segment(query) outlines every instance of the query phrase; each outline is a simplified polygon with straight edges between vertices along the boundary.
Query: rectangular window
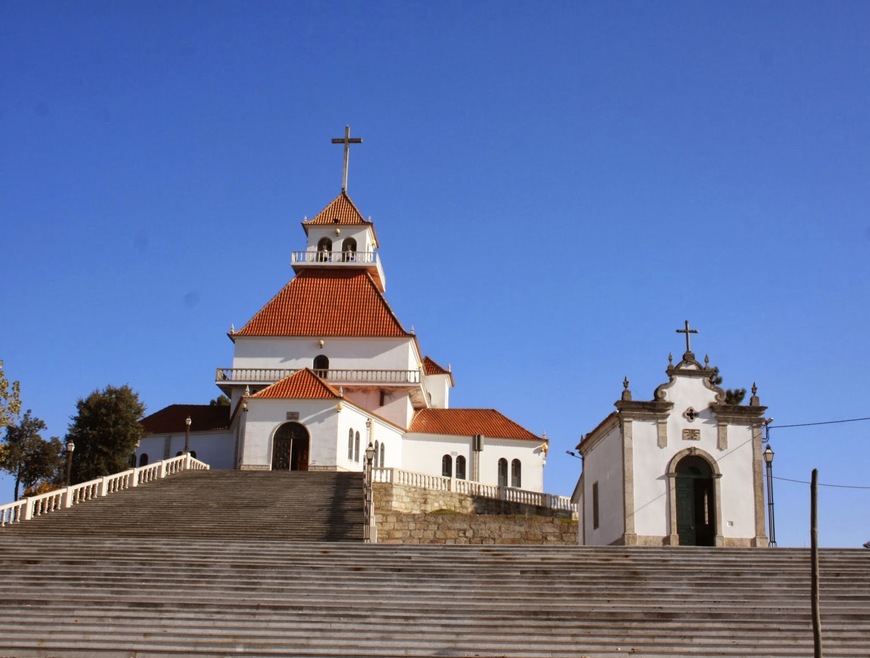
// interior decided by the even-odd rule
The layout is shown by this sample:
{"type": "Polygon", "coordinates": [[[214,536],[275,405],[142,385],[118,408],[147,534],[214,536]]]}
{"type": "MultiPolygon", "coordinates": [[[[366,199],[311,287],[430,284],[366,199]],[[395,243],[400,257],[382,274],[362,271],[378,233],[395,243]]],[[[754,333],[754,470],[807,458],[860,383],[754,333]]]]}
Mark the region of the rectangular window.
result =
{"type": "Polygon", "coordinates": [[[592,486],[592,507],[593,525],[593,529],[599,529],[599,491],[598,482],[594,482],[592,486]]]}

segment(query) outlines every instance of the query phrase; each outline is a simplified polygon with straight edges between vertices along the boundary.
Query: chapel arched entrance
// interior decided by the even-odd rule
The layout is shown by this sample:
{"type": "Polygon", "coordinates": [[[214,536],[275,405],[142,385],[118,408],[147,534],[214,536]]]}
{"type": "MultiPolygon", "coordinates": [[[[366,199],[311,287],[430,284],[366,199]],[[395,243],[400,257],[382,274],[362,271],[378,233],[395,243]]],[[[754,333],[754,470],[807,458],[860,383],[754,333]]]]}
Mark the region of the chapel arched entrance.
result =
{"type": "Polygon", "coordinates": [[[276,430],[273,440],[272,463],[272,470],[292,470],[307,471],[309,462],[310,437],[306,428],[298,422],[286,422],[276,430]]]}
{"type": "Polygon", "coordinates": [[[714,475],[709,463],[698,455],[689,455],[681,459],[676,466],[675,488],[677,527],[680,545],[703,546],[714,546],[716,537],[716,509],[714,475]]]}

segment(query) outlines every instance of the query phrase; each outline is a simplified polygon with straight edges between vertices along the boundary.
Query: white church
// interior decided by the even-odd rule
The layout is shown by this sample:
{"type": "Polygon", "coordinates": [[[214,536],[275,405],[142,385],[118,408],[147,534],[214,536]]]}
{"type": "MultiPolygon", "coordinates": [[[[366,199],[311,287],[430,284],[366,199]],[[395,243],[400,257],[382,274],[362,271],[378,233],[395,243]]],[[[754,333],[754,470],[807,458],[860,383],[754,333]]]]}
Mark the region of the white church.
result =
{"type": "Polygon", "coordinates": [[[651,401],[634,400],[626,378],[621,399],[615,403],[616,409],[580,440],[577,448],[583,461],[583,470],[572,498],[580,509],[579,543],[586,545],[640,545],[653,546],[682,545],[740,547],[767,546],[762,465],[762,439],[766,407],[760,405],[755,384],[748,405],[727,403],[725,391],[712,382],[717,371],[709,365],[708,357],[700,364],[691,350],[689,333],[698,333],[686,324],[678,332],[686,334],[686,352],[676,366],[669,355],[666,373],[669,380],[656,388],[651,401]]]}
{"type": "Polygon", "coordinates": [[[233,344],[232,366],[217,368],[215,384],[230,400],[230,406],[173,404],[143,419],[146,434],[135,454],[139,465],[177,455],[188,446],[191,453],[214,468],[253,470],[364,470],[366,447],[374,447],[374,468],[396,468],[411,472],[543,493],[547,441],[493,409],[451,409],[450,391],[454,384],[452,372],[424,354],[415,332],[406,330],[385,299],[385,278],[374,224],[365,218],[347,194],[348,145],[361,142],[346,130],[344,138],[334,140],[346,149],[342,192],[311,219],[301,222],[306,236],[305,249],[290,253],[295,276],[240,329],[231,329],[229,337],[233,344]]]}

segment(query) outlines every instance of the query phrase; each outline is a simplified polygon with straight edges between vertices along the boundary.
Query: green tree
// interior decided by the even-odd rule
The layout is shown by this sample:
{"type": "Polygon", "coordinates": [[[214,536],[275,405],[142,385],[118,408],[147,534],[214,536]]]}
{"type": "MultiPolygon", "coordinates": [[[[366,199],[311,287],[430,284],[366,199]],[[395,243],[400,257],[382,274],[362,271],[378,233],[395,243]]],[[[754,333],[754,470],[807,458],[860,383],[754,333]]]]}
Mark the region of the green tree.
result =
{"type": "Polygon", "coordinates": [[[14,424],[20,413],[21,404],[20,399],[20,383],[17,381],[10,382],[5,374],[2,360],[0,360],[0,428],[14,424]]]}
{"type": "Polygon", "coordinates": [[[129,457],[144,434],[140,421],[144,414],[145,406],[139,399],[138,394],[127,385],[117,387],[109,385],[102,391],[97,390],[76,403],[77,413],[72,419],[67,436],[75,445],[72,464],[71,483],[77,483],[116,473],[129,468],[129,457]]]}
{"type": "MultiPolygon", "coordinates": [[[[736,405],[741,404],[746,395],[746,391],[745,387],[740,389],[725,389],[725,404],[736,405]]],[[[724,380],[719,373],[719,367],[714,367],[710,380],[713,385],[720,386],[724,380]]]]}
{"type": "Polygon", "coordinates": [[[40,419],[31,415],[31,411],[27,410],[20,422],[6,427],[3,449],[0,453],[0,469],[7,472],[15,478],[14,491],[14,499],[18,500],[20,487],[23,486],[26,495],[43,484],[48,484],[55,480],[61,469],[62,459],[64,448],[58,438],[53,437],[48,441],[43,440],[39,433],[46,429],[45,423],[40,419]]]}
{"type": "Polygon", "coordinates": [[[230,406],[231,402],[229,398],[226,395],[222,394],[216,398],[211,400],[209,403],[210,406],[230,406]]]}

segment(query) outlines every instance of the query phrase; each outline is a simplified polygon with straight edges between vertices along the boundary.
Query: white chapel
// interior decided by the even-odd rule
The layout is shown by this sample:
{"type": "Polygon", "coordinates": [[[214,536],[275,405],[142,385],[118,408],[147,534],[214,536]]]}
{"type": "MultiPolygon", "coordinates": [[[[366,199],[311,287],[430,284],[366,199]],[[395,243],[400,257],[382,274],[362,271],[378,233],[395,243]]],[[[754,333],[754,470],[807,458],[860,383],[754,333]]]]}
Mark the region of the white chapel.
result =
{"type": "Polygon", "coordinates": [[[584,464],[573,498],[581,511],[579,543],[587,545],[689,545],[743,547],[766,546],[761,446],[766,407],[761,406],[754,384],[748,405],[727,404],[725,391],[712,382],[717,372],[708,362],[699,363],[690,349],[689,333],[698,333],[685,324],[686,352],[675,366],[670,356],[666,373],[669,380],[656,388],[651,401],[633,400],[627,379],[615,410],[581,440],[577,447],[584,464]]]}
{"type": "Polygon", "coordinates": [[[395,468],[416,473],[543,492],[547,441],[493,409],[453,409],[449,405],[453,373],[422,352],[417,334],[404,328],[385,298],[386,281],[374,224],[363,216],[347,193],[348,146],[362,140],[346,137],[332,141],[345,147],[344,181],[340,194],[311,219],[301,222],[306,236],[305,249],[290,253],[295,276],[242,327],[229,333],[233,346],[232,366],[217,368],[215,384],[230,400],[230,406],[173,404],[143,419],[146,434],[136,453],[139,465],[179,454],[188,442],[191,453],[214,468],[253,470],[363,470],[366,447],[374,447],[374,468],[395,468]]]}

